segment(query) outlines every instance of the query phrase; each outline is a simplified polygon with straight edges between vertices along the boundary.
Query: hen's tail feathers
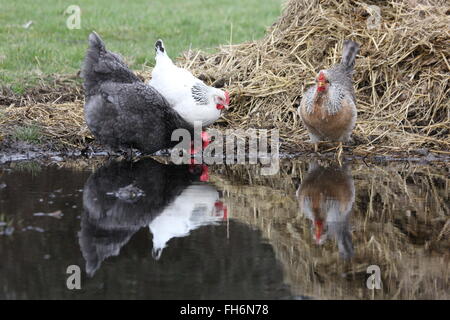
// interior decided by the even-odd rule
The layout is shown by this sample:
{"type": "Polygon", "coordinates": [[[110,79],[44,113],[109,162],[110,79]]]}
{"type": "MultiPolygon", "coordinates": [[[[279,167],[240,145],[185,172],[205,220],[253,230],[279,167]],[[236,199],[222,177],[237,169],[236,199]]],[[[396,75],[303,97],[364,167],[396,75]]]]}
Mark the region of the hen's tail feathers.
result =
{"type": "Polygon", "coordinates": [[[104,52],[106,51],[105,46],[103,41],[98,34],[94,31],[89,35],[88,41],[89,39],[89,45],[91,48],[95,48],[100,52],[104,52]]]}
{"type": "Polygon", "coordinates": [[[101,83],[106,81],[122,83],[131,83],[140,81],[138,77],[129,69],[120,56],[107,50],[103,41],[96,32],[92,32],[89,36],[89,44],[81,71],[81,76],[84,80],[84,87],[88,95],[93,94],[101,83]]]}
{"type": "Polygon", "coordinates": [[[163,41],[160,39],[156,41],[155,45],[155,49],[157,56],[158,54],[162,54],[166,55],[166,52],[163,41]]]}
{"type": "Polygon", "coordinates": [[[353,41],[349,40],[345,40],[344,43],[341,63],[347,67],[347,69],[348,69],[352,70],[354,66],[355,60],[360,48],[359,44],[353,41]]]}
{"type": "Polygon", "coordinates": [[[89,47],[88,47],[82,68],[81,72],[81,76],[85,81],[85,87],[92,80],[95,78],[95,70],[101,58],[100,56],[106,54],[106,49],[104,43],[97,33],[95,31],[90,34],[88,39],[89,43],[89,47]]]}

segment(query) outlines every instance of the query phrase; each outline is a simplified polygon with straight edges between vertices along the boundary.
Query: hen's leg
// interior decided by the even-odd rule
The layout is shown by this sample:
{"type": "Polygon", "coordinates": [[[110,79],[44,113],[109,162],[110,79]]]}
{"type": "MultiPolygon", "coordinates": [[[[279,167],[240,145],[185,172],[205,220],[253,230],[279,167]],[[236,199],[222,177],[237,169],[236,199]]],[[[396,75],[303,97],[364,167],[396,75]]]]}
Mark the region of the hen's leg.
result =
{"type": "Polygon", "coordinates": [[[132,161],[133,159],[133,150],[130,146],[130,148],[127,148],[124,152],[124,154],[126,161],[132,161]]]}
{"type": "Polygon", "coordinates": [[[320,141],[320,138],[316,135],[310,132],[309,131],[310,141],[310,142],[314,144],[314,152],[318,153],[318,145],[320,141]]]}
{"type": "Polygon", "coordinates": [[[342,141],[340,141],[338,146],[337,159],[340,161],[343,151],[343,145],[342,141]]]}

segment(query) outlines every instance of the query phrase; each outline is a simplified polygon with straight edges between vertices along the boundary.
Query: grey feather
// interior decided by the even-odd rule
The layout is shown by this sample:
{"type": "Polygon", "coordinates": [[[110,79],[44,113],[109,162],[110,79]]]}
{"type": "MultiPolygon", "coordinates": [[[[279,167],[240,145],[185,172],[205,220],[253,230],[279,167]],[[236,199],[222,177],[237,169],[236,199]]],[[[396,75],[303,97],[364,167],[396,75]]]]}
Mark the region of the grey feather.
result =
{"type": "Polygon", "coordinates": [[[88,126],[96,138],[102,143],[114,149],[128,148],[136,148],[145,153],[153,153],[159,150],[173,147],[177,142],[171,142],[171,134],[175,129],[182,128],[193,132],[192,126],[180,117],[177,112],[171,108],[166,100],[156,89],[143,83],[128,67],[117,54],[108,51],[100,37],[95,32],[89,36],[89,45],[83,66],[82,75],[84,79],[85,95],[85,118],[88,126]]]}
{"type": "Polygon", "coordinates": [[[359,51],[359,44],[353,41],[349,40],[345,40],[343,46],[343,51],[342,55],[341,64],[343,65],[348,69],[349,69],[353,70],[356,57],[359,51]]]}
{"type": "Polygon", "coordinates": [[[207,95],[208,88],[204,83],[198,82],[192,86],[191,91],[193,99],[195,100],[198,105],[208,105],[209,103],[207,95]]]}
{"type": "Polygon", "coordinates": [[[130,70],[119,55],[106,50],[104,43],[97,33],[93,32],[89,36],[89,46],[84,61],[81,72],[81,76],[84,80],[84,87],[86,95],[96,94],[95,93],[101,83],[108,81],[123,83],[132,83],[140,81],[138,77],[130,70]]]}

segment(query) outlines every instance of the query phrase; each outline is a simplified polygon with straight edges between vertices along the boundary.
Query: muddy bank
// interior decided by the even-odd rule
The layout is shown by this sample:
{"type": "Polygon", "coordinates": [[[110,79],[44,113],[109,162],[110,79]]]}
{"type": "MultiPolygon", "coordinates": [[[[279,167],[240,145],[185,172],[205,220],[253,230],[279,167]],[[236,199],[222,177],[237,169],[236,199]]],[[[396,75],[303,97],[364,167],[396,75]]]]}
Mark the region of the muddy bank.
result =
{"type": "MultiPolygon", "coordinates": [[[[55,146],[50,143],[35,144],[22,141],[17,141],[10,138],[5,138],[0,143],[0,164],[11,162],[36,160],[37,161],[45,162],[60,161],[82,157],[87,155],[83,149],[71,148],[55,148],[55,146]]],[[[95,156],[106,155],[106,153],[98,147],[91,150],[91,154],[95,156]]]]}
{"type": "MultiPolygon", "coordinates": [[[[74,103],[50,104],[38,104],[19,107],[13,106],[0,106],[0,163],[12,161],[40,159],[49,159],[53,157],[72,157],[106,155],[109,150],[95,141],[84,121],[82,101],[74,103]],[[26,133],[31,128],[36,137],[29,137],[30,133],[26,133]],[[33,138],[33,142],[22,140],[20,134],[26,139],[33,138]]],[[[424,147],[405,149],[391,146],[366,144],[362,137],[354,135],[354,141],[351,145],[344,148],[343,160],[362,159],[366,161],[421,161],[425,162],[442,161],[450,162],[450,151],[424,147]]],[[[280,132],[280,158],[315,157],[330,159],[336,158],[337,148],[336,144],[330,143],[321,143],[318,154],[314,153],[312,145],[304,141],[293,143],[280,132]]],[[[229,128],[219,125],[214,128],[224,131],[229,128]]],[[[113,154],[114,157],[121,154],[113,154]]]]}
{"type": "MultiPolygon", "coordinates": [[[[35,144],[22,141],[18,141],[10,138],[5,138],[0,143],[0,164],[4,164],[9,162],[26,161],[35,160],[43,163],[75,160],[80,159],[88,159],[100,157],[122,158],[126,158],[126,154],[109,150],[98,144],[93,141],[82,147],[62,147],[49,142],[44,142],[39,144],[35,144]]],[[[378,155],[375,153],[364,155],[354,153],[354,148],[345,148],[341,161],[345,162],[352,161],[361,161],[366,163],[395,162],[437,163],[441,162],[448,165],[450,162],[450,155],[443,153],[438,153],[425,149],[420,149],[405,153],[400,152],[387,155],[378,155]]],[[[280,152],[279,159],[294,159],[302,161],[308,161],[312,159],[336,160],[336,148],[323,148],[324,152],[316,153],[311,151],[307,152],[280,152]]],[[[164,150],[151,155],[158,157],[162,156],[170,160],[170,151],[164,150]]],[[[146,156],[134,150],[133,155],[133,159],[138,159],[146,156]]],[[[245,162],[248,163],[248,154],[245,162]]]]}

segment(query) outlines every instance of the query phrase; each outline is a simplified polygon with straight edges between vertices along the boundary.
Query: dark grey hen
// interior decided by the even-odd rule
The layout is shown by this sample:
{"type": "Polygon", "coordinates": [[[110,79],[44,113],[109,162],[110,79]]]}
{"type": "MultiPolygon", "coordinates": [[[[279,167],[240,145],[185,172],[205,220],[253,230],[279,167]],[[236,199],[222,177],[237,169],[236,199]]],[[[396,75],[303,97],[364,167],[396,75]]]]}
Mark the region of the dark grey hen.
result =
{"type": "Polygon", "coordinates": [[[84,80],[85,98],[84,114],[87,124],[92,133],[100,142],[115,150],[135,148],[146,154],[150,154],[159,150],[173,147],[177,142],[171,142],[171,134],[176,129],[185,129],[193,132],[192,126],[180,117],[177,112],[173,110],[163,96],[154,88],[145,84],[131,71],[118,54],[106,50],[104,43],[97,33],[92,32],[89,37],[89,45],[84,62],[81,74],[84,80]]]}

